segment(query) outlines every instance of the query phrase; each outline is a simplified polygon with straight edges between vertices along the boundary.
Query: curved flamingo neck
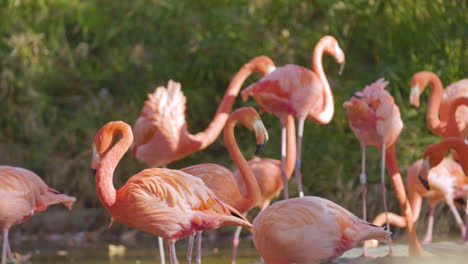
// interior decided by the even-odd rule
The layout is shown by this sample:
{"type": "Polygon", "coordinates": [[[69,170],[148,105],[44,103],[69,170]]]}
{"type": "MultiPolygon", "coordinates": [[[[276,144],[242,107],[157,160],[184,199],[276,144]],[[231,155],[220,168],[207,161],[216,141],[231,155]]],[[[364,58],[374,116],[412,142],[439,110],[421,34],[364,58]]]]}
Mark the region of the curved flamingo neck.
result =
{"type": "Polygon", "coordinates": [[[467,174],[468,176],[468,143],[463,139],[453,137],[449,137],[436,144],[434,151],[435,152],[441,151],[444,155],[449,149],[452,149],[456,151],[458,155],[459,161],[466,176],[467,174]]]}
{"type": "Polygon", "coordinates": [[[245,194],[233,207],[240,212],[245,212],[249,210],[255,206],[260,199],[261,195],[259,187],[253,172],[252,170],[243,156],[237,144],[234,134],[234,127],[238,120],[237,116],[231,115],[231,117],[227,122],[224,129],[224,140],[231,157],[239,171],[240,174],[245,185],[245,194]]]}
{"type": "Polygon", "coordinates": [[[289,180],[294,170],[296,159],[296,143],[294,118],[292,115],[288,115],[288,116],[284,125],[285,125],[286,129],[286,152],[285,171],[287,179],[289,180]]]}
{"type": "MultiPolygon", "coordinates": [[[[441,121],[439,118],[439,111],[443,93],[443,86],[439,77],[435,74],[431,72],[425,72],[421,77],[421,79],[428,81],[431,88],[431,90],[427,110],[426,117],[426,121],[429,128],[432,132],[439,135],[443,133],[442,128],[441,121]]],[[[422,86],[420,93],[424,91],[425,87],[426,86],[422,86]]],[[[422,83],[426,82],[421,81],[422,83]]]]}
{"type": "Polygon", "coordinates": [[[334,104],[333,97],[329,83],[324,72],[322,62],[322,58],[324,51],[325,46],[329,44],[326,38],[318,42],[315,47],[312,60],[312,66],[313,72],[317,74],[323,87],[324,101],[323,110],[314,120],[321,124],[327,124],[332,120],[334,112],[334,104]]]}
{"type": "Polygon", "coordinates": [[[231,81],[226,91],[213,119],[209,124],[206,129],[192,136],[193,140],[199,143],[197,147],[198,150],[204,149],[216,140],[217,136],[219,135],[225,124],[233,105],[236,98],[244,82],[256,69],[255,65],[251,63],[247,63],[238,71],[231,81]]]}
{"type": "Polygon", "coordinates": [[[452,101],[452,102],[449,107],[448,113],[447,128],[447,136],[456,137],[462,138],[468,136],[466,135],[462,135],[462,131],[459,130],[456,118],[456,112],[458,108],[458,107],[463,105],[468,106],[468,97],[459,97],[452,101]]]}
{"type": "Polygon", "coordinates": [[[113,122],[103,127],[103,132],[101,136],[101,140],[109,140],[111,143],[117,134],[121,134],[121,137],[102,158],[97,170],[95,179],[97,192],[99,199],[106,208],[112,207],[116,201],[116,190],[113,184],[113,174],[118,163],[129,148],[133,140],[133,135],[130,126],[122,122],[113,122]]]}

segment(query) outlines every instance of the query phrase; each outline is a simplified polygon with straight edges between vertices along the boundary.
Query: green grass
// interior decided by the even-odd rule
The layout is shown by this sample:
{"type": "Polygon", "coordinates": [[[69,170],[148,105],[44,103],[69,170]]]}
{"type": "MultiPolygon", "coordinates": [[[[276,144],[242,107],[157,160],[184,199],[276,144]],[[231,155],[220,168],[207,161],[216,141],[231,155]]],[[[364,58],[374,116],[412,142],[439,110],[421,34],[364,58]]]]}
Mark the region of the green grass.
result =
{"type": "MultiPolygon", "coordinates": [[[[208,123],[217,108],[213,101],[219,102],[230,79],[240,66],[253,57],[263,54],[270,56],[278,66],[288,63],[310,66],[312,48],[322,35],[331,34],[337,38],[346,55],[346,68],[342,76],[337,75],[338,67],[331,58],[324,58],[324,67],[334,92],[336,112],[333,121],[325,127],[306,121],[303,161],[304,182],[307,194],[325,196],[360,215],[359,187],[360,153],[359,145],[348,125],[342,104],[353,93],[382,76],[390,81],[389,89],[400,108],[405,125],[397,146],[401,171],[420,157],[423,148],[439,139],[428,131],[424,119],[427,94],[423,95],[423,106],[420,113],[410,107],[407,101],[409,93],[409,79],[415,71],[428,70],[435,71],[446,85],[467,76],[468,63],[466,1],[446,0],[391,0],[315,1],[281,0],[230,1],[224,0],[180,1],[158,0],[147,1],[9,0],[0,9],[0,146],[0,163],[28,168],[38,173],[50,186],[78,197],[77,207],[101,208],[95,193],[94,180],[89,170],[92,140],[97,131],[108,121],[121,120],[133,124],[149,91],[171,79],[181,82],[188,100],[187,117],[191,132],[201,131],[208,123]]],[[[176,168],[203,162],[212,162],[233,166],[219,138],[211,147],[170,166],[176,168]]],[[[378,188],[379,156],[376,149],[368,149],[368,176],[370,183],[369,204],[371,217],[382,209],[378,188]]],[[[262,115],[272,138],[262,156],[279,158],[279,121],[272,116],[262,115]]],[[[114,182],[118,187],[131,175],[145,167],[127,155],[118,167],[114,182]]],[[[253,152],[252,141],[241,142],[242,150],[250,157],[253,152]]],[[[390,209],[400,212],[395,199],[390,199],[390,209]]],[[[244,103],[237,99],[236,106],[257,105],[252,101],[244,103]]],[[[455,226],[450,215],[444,224],[455,226]]],[[[249,83],[259,78],[255,76],[248,79],[249,83]]],[[[247,131],[238,131],[242,137],[247,131]]]]}

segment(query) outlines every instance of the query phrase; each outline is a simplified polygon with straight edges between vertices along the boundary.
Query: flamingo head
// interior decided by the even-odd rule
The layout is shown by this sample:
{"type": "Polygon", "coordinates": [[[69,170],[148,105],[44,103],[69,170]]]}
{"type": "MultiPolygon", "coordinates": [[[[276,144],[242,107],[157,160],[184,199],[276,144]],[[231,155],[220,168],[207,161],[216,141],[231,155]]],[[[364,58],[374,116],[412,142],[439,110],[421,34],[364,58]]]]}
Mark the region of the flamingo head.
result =
{"type": "Polygon", "coordinates": [[[230,119],[236,119],[242,124],[250,130],[255,132],[257,145],[256,154],[260,152],[268,141],[268,133],[258,113],[254,108],[250,107],[243,107],[236,110],[231,113],[230,119]]]}
{"type": "Polygon", "coordinates": [[[263,75],[267,75],[277,69],[274,63],[268,56],[263,55],[254,58],[247,63],[248,66],[251,67],[252,71],[254,71],[259,73],[263,75]]]}
{"type": "Polygon", "coordinates": [[[416,72],[412,77],[410,82],[411,84],[411,89],[410,96],[409,100],[411,105],[415,107],[420,107],[420,95],[428,84],[430,77],[432,73],[428,72],[416,72]]]}
{"type": "Polygon", "coordinates": [[[329,54],[335,58],[336,63],[340,64],[340,68],[339,72],[340,76],[344,68],[345,62],[345,55],[343,51],[340,47],[337,40],[334,37],[330,36],[324,36],[319,42],[323,41],[324,45],[324,52],[328,54],[329,54]]]}
{"type": "Polygon", "coordinates": [[[444,158],[445,154],[445,151],[441,150],[438,149],[438,145],[432,145],[428,147],[424,153],[423,157],[423,161],[418,173],[418,178],[426,189],[430,191],[430,186],[428,180],[428,174],[430,169],[436,166],[441,163],[444,158]]]}

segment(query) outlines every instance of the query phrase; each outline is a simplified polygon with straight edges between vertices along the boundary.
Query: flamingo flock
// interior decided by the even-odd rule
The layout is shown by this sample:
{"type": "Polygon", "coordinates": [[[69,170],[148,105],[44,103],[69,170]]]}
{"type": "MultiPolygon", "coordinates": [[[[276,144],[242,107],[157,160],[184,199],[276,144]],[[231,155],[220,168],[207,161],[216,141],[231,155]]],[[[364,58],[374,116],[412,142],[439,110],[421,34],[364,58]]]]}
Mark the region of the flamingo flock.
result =
{"type": "MultiPolygon", "coordinates": [[[[422,160],[416,161],[408,170],[405,185],[397,161],[397,141],[404,127],[399,108],[391,94],[385,89],[390,83],[382,78],[355,93],[343,105],[348,117],[350,127],[360,143],[362,156],[360,178],[362,201],[362,219],[334,202],[323,198],[305,195],[308,190],[302,186],[303,175],[301,171],[304,122],[308,118],[321,125],[326,125],[332,121],[335,109],[332,90],[322,66],[322,55],[332,55],[337,63],[344,67],[345,55],[334,36],[324,36],[317,42],[312,55],[312,70],[293,64],[277,67],[268,56],[259,56],[244,64],[231,80],[213,119],[206,129],[196,134],[189,134],[185,118],[186,98],[182,92],[180,83],[171,80],[166,87],[158,87],[148,97],[133,127],[122,121],[110,121],[97,132],[92,143],[93,154],[91,166],[95,181],[97,196],[113,220],[160,238],[161,263],[165,260],[162,242],[167,245],[169,263],[178,264],[175,246],[176,241],[189,237],[186,263],[191,263],[193,244],[196,236],[196,264],[201,263],[201,231],[217,229],[226,226],[238,226],[233,236],[231,263],[235,263],[241,228],[245,227],[251,232],[254,245],[265,264],[320,263],[338,258],[346,251],[364,241],[363,257],[370,257],[366,249],[384,241],[390,245],[389,256],[393,253],[390,225],[407,228],[410,256],[421,256],[423,251],[415,231],[415,224],[420,215],[423,197],[428,197],[430,205],[427,231],[423,243],[431,243],[435,205],[442,200],[448,205],[459,227],[463,240],[468,243],[468,141],[468,79],[461,80],[444,89],[440,80],[433,72],[417,72],[411,79],[410,103],[419,108],[420,96],[429,82],[431,88],[426,119],[430,131],[445,138],[441,142],[430,145],[422,155],[422,160]],[[251,107],[232,108],[240,91],[244,102],[251,95],[262,110],[279,118],[281,125],[281,160],[256,156],[248,161],[239,147],[234,131],[237,122],[255,133],[258,155],[268,139],[268,133],[257,111],[251,107]],[[372,223],[367,221],[367,202],[366,146],[376,146],[381,154],[381,191],[384,212],[378,215],[372,223]],[[237,170],[232,171],[221,164],[203,163],[180,169],[168,169],[168,165],[195,152],[203,150],[213,143],[222,131],[226,148],[237,170]],[[150,166],[132,176],[117,190],[112,181],[120,161],[128,150],[140,161],[150,166]],[[402,214],[388,212],[385,179],[387,169],[402,214]],[[288,181],[294,171],[299,198],[289,198],[288,181]],[[244,81],[254,72],[261,74],[262,78],[241,91],[244,81]],[[246,217],[248,212],[256,206],[261,210],[251,223],[246,217]],[[465,209],[465,222],[460,215],[457,207],[465,209]],[[283,200],[271,204],[283,192],[283,200]],[[453,159],[445,156],[448,150],[452,150],[453,159]]],[[[5,166],[0,166],[0,224],[3,238],[1,264],[14,262],[8,238],[9,230],[13,225],[23,223],[36,213],[46,210],[49,205],[64,203],[70,210],[76,199],[48,187],[40,177],[27,169],[5,166]]]]}

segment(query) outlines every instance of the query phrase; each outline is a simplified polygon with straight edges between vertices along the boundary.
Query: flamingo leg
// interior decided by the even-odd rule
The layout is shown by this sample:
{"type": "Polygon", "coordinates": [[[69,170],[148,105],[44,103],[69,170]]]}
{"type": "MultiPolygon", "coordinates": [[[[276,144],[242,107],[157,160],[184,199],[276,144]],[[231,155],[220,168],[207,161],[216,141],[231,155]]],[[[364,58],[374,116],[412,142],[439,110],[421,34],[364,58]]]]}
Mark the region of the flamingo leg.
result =
{"type": "Polygon", "coordinates": [[[288,179],[286,175],[285,169],[286,157],[286,128],[285,123],[284,125],[282,121],[282,126],[281,139],[282,137],[281,144],[281,175],[283,183],[283,187],[284,199],[288,199],[289,198],[288,187],[288,179]]]}
{"type": "Polygon", "coordinates": [[[434,220],[434,216],[435,206],[431,204],[430,205],[429,209],[428,224],[426,234],[424,239],[422,243],[425,244],[431,243],[432,241],[433,226],[434,220]]]}
{"type": "MultiPolygon", "coordinates": [[[[386,146],[385,142],[383,142],[381,151],[382,155],[381,160],[381,188],[384,206],[385,215],[386,221],[386,228],[390,233],[390,227],[388,219],[388,210],[387,199],[385,181],[385,174],[386,146]]],[[[389,256],[393,256],[393,250],[391,237],[390,237],[388,245],[389,245],[389,256]]]]}
{"type": "Polygon", "coordinates": [[[191,263],[193,247],[194,242],[194,238],[195,234],[193,234],[189,236],[188,245],[187,251],[186,264],[190,264],[191,263]]]}
{"type": "Polygon", "coordinates": [[[165,264],[165,260],[164,245],[163,239],[160,237],[158,237],[158,241],[159,249],[161,264],[165,264]]]}
{"type": "Polygon", "coordinates": [[[8,243],[8,229],[3,229],[3,238],[2,255],[1,264],[6,264],[7,253],[8,243]]]}
{"type": "Polygon", "coordinates": [[[170,264],[178,264],[178,262],[176,254],[175,245],[175,241],[169,241],[167,247],[168,245],[168,249],[169,259],[170,264]]]}
{"type": "Polygon", "coordinates": [[[197,249],[196,264],[201,264],[202,244],[202,232],[204,231],[199,231],[196,233],[197,241],[197,249]]]}
{"type": "MultiPolygon", "coordinates": [[[[467,241],[468,243],[468,205],[466,205],[465,212],[465,232],[463,241],[466,243],[467,241]]],[[[468,194],[467,196],[467,203],[468,201],[468,194]]]]}
{"type": "Polygon", "coordinates": [[[464,238],[465,232],[465,226],[461,217],[454,204],[452,199],[446,199],[446,201],[449,207],[452,212],[459,227],[462,235],[462,239],[464,238]]]}
{"type": "Polygon", "coordinates": [[[302,184],[301,163],[301,151],[303,132],[305,119],[302,119],[298,121],[297,146],[297,152],[295,168],[295,174],[297,186],[299,194],[299,197],[303,197],[304,195],[302,184]]]}
{"type": "MultiPolygon", "coordinates": [[[[361,170],[360,179],[361,187],[362,199],[363,221],[367,221],[366,197],[367,196],[366,175],[366,151],[365,146],[363,143],[361,146],[361,170]]],[[[364,243],[363,248],[363,252],[362,257],[367,257],[368,255],[366,247],[364,243]]]]}
{"type": "MultiPolygon", "coordinates": [[[[231,260],[231,264],[235,264],[236,263],[236,259],[238,247],[240,243],[240,239],[239,239],[242,227],[241,226],[237,226],[235,232],[233,236],[232,245],[232,251],[231,260]]],[[[246,212],[242,214],[246,219],[247,216],[247,212],[246,212]]]]}

